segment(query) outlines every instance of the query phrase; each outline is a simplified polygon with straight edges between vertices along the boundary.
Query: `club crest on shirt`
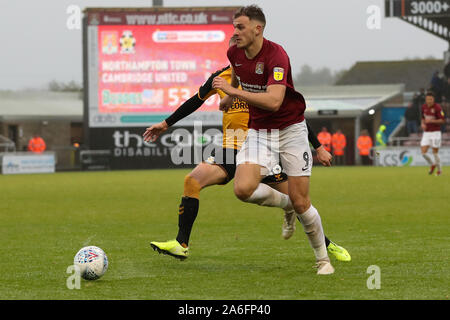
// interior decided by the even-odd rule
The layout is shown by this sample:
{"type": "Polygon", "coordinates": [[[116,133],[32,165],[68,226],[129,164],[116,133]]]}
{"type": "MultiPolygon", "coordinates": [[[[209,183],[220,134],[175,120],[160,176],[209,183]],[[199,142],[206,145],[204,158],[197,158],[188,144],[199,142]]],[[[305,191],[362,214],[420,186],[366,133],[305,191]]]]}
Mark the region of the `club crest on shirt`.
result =
{"type": "Polygon", "coordinates": [[[263,62],[259,62],[256,64],[255,73],[258,74],[263,74],[264,68],[264,64],[263,62]]]}
{"type": "Polygon", "coordinates": [[[276,81],[280,81],[283,80],[284,74],[284,69],[280,67],[275,67],[273,70],[273,76],[276,81]]]}

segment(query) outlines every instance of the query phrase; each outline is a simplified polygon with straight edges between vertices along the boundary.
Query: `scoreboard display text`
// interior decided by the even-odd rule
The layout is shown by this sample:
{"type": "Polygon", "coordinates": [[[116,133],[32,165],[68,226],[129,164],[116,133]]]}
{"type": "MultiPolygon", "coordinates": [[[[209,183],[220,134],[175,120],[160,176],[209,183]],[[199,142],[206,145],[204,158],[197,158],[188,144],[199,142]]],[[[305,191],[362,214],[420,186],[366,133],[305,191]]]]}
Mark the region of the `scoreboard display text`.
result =
{"type": "MultiPolygon", "coordinates": [[[[88,12],[87,19],[86,49],[88,84],[88,102],[87,108],[89,127],[129,127],[143,126],[162,121],[185,101],[190,98],[213,72],[223,68],[229,64],[226,54],[230,37],[233,32],[232,18],[235,8],[207,8],[190,12],[172,7],[171,11],[122,12],[88,12]]],[[[201,116],[191,117],[192,121],[201,120],[212,125],[220,124],[222,113],[218,111],[219,99],[218,95],[213,95],[196,114],[201,116]]]]}
{"type": "Polygon", "coordinates": [[[385,7],[386,17],[396,17],[413,16],[436,17],[450,17],[450,0],[385,0],[385,7]]]}

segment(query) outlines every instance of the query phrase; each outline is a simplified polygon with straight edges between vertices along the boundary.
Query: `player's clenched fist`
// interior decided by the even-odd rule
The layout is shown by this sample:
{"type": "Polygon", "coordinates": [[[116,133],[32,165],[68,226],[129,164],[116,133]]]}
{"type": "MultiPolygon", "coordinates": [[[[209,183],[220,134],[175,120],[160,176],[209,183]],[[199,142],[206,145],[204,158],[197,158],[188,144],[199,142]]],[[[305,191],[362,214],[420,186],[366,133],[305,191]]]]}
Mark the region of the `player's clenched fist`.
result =
{"type": "Polygon", "coordinates": [[[161,122],[153,125],[146,129],[146,130],[143,135],[144,141],[149,142],[153,142],[164,132],[168,129],[168,124],[164,121],[161,122]]]}
{"type": "Polygon", "coordinates": [[[215,89],[219,89],[229,95],[232,95],[234,88],[223,78],[219,76],[218,76],[214,78],[213,81],[212,87],[215,89]]]}
{"type": "Polygon", "coordinates": [[[320,146],[320,147],[316,149],[317,155],[317,157],[320,163],[325,166],[331,166],[332,160],[332,155],[322,146],[320,146]]]}

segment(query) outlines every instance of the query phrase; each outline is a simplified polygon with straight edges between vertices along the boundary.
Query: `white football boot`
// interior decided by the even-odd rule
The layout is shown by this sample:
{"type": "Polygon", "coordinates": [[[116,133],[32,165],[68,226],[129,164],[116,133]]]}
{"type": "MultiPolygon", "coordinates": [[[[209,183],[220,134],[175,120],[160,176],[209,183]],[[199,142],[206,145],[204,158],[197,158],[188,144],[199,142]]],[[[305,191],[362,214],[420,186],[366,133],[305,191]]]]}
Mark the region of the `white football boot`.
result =
{"type": "Polygon", "coordinates": [[[335,270],[333,266],[331,264],[329,260],[319,260],[321,261],[317,261],[316,265],[314,267],[318,269],[317,274],[320,275],[326,275],[333,274],[335,270]]]}

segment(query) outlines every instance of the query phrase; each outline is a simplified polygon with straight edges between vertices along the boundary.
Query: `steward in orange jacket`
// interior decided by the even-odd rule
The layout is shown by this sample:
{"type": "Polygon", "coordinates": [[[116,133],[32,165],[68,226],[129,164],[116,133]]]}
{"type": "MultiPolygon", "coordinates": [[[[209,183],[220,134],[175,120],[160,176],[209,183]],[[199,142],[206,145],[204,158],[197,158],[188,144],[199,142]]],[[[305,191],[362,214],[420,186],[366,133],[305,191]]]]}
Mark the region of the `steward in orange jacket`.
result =
{"type": "Polygon", "coordinates": [[[324,147],[326,151],[331,152],[331,135],[328,131],[326,127],[322,127],[322,131],[320,132],[319,133],[317,137],[319,141],[324,147]]]}
{"type": "Polygon", "coordinates": [[[371,137],[368,135],[368,131],[367,130],[363,130],[360,136],[357,141],[357,148],[359,149],[359,153],[361,157],[364,166],[365,165],[370,164],[369,154],[373,144],[371,137]]]}
{"type": "Polygon", "coordinates": [[[28,150],[35,153],[41,153],[45,151],[46,147],[46,145],[43,139],[37,135],[36,135],[29,141],[28,146],[28,150]]]}
{"type": "Polygon", "coordinates": [[[339,128],[337,132],[332,135],[331,143],[333,148],[333,153],[336,158],[336,164],[344,164],[344,152],[346,145],[346,138],[345,136],[339,128]]]}

